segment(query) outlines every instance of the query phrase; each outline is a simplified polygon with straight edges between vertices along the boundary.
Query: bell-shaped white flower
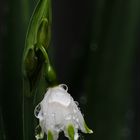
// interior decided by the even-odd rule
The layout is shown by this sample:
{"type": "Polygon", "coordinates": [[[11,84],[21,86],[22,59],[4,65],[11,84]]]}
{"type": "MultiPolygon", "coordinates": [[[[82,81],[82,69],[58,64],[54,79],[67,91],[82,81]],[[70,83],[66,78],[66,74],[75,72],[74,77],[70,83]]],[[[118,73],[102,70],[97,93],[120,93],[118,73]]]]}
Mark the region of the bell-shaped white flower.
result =
{"type": "Polygon", "coordinates": [[[49,88],[48,89],[44,97],[44,98],[40,103],[35,109],[35,115],[39,120],[39,124],[42,129],[42,131],[46,133],[48,138],[48,140],[57,140],[59,135],[59,132],[64,131],[65,136],[69,138],[71,140],[78,140],[78,129],[85,133],[92,133],[92,129],[91,131],[87,126],[81,113],[76,103],[68,92],[67,93],[68,89],[67,86],[63,84],[57,86],[49,88]]]}

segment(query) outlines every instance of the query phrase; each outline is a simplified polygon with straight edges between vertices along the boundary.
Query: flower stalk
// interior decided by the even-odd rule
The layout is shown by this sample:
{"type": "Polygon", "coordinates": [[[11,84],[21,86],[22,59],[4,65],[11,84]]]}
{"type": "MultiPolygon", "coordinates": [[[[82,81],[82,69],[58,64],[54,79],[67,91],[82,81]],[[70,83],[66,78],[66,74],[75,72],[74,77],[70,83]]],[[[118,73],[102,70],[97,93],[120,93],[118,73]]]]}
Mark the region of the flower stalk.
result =
{"type": "Polygon", "coordinates": [[[51,0],[40,0],[37,5],[30,22],[25,43],[25,47],[23,55],[23,61],[22,65],[23,75],[23,132],[24,140],[34,140],[45,139],[44,134],[48,135],[47,136],[47,140],[57,140],[60,132],[64,131],[65,136],[70,140],[78,140],[79,135],[78,134],[78,129],[85,133],[92,133],[92,130],[89,129],[85,123],[84,119],[78,107],[75,102],[71,96],[68,92],[68,88],[65,84],[58,85],[58,84],[55,72],[50,62],[47,50],[50,44],[51,36],[51,0]],[[39,126],[37,120],[39,118],[39,126]],[[32,115],[35,114],[36,118],[32,115]],[[47,91],[45,90],[49,87],[47,91]]]}
{"type": "Polygon", "coordinates": [[[25,45],[23,55],[22,65],[23,79],[23,140],[35,140],[35,129],[37,125],[37,120],[34,116],[34,108],[43,97],[47,87],[50,85],[54,85],[56,82],[56,75],[50,63],[49,58],[47,54],[47,50],[50,45],[51,35],[51,0],[39,0],[31,18],[28,29],[25,41],[25,45]],[[47,82],[46,79],[50,79],[47,82]]]}

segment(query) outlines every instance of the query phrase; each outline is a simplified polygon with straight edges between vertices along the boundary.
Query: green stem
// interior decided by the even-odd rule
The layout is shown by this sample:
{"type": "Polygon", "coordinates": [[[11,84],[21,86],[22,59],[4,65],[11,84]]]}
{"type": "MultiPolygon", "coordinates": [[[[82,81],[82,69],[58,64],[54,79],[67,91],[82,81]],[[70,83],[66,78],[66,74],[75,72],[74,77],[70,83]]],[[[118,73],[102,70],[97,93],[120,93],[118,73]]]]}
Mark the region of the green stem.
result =
{"type": "Polygon", "coordinates": [[[55,72],[52,66],[51,65],[48,54],[47,54],[46,50],[43,46],[38,44],[39,45],[35,45],[37,46],[36,51],[40,50],[43,56],[43,58],[46,60],[44,61],[45,73],[44,73],[46,80],[47,83],[48,81],[49,86],[53,86],[57,85],[57,77],[55,72]]]}
{"type": "Polygon", "coordinates": [[[51,31],[51,0],[39,0],[39,1],[34,11],[33,15],[31,19],[27,33],[25,46],[23,54],[23,72],[26,71],[25,73],[26,73],[23,78],[23,140],[35,140],[35,129],[38,123],[38,121],[34,116],[34,109],[39,102],[41,101],[44,96],[45,93],[48,86],[49,85],[55,85],[56,81],[56,75],[50,63],[48,55],[46,51],[50,43],[51,31]],[[36,62],[33,68],[32,66],[33,64],[36,59],[36,62]],[[27,65],[28,62],[31,65],[27,65]]]}

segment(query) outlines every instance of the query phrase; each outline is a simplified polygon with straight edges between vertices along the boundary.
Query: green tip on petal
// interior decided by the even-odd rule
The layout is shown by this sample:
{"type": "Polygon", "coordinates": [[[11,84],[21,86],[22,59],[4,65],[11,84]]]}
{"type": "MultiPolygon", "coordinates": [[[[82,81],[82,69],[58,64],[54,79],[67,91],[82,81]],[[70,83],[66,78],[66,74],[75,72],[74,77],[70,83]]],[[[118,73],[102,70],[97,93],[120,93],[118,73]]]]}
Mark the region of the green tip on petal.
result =
{"type": "Polygon", "coordinates": [[[72,124],[70,126],[69,124],[67,129],[68,131],[68,135],[70,139],[70,140],[74,140],[74,128],[72,124]]]}
{"type": "Polygon", "coordinates": [[[88,128],[87,124],[84,122],[84,126],[87,134],[88,132],[90,134],[94,132],[92,130],[88,128]]]}
{"type": "Polygon", "coordinates": [[[47,134],[47,140],[54,140],[53,137],[53,133],[49,130],[47,134]]]}

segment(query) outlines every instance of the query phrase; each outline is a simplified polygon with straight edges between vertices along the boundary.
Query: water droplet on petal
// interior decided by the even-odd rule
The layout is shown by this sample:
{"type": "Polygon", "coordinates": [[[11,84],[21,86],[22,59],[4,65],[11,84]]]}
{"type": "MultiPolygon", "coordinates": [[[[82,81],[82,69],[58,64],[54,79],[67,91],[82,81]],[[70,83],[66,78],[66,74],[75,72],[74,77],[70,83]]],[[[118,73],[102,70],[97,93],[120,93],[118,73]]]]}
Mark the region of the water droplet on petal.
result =
{"type": "Polygon", "coordinates": [[[68,88],[66,84],[62,84],[58,86],[62,87],[64,90],[68,91],[68,88]]]}
{"type": "Polygon", "coordinates": [[[79,120],[80,119],[76,118],[76,121],[79,122],[79,120]]]}
{"type": "Polygon", "coordinates": [[[34,112],[35,117],[38,118],[39,113],[41,109],[41,108],[40,104],[38,104],[35,109],[34,112]]]}

